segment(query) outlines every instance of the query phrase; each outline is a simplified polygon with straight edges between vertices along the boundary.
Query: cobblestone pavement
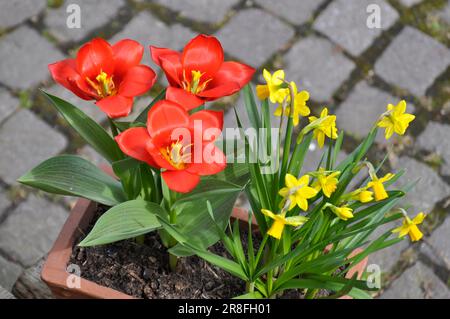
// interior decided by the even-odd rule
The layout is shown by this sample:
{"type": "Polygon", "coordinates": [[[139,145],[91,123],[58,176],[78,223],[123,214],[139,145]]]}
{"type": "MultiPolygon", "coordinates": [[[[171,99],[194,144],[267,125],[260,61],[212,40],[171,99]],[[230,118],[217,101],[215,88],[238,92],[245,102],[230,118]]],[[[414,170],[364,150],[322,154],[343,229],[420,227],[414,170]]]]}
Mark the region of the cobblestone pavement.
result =
{"type": "MultiPolygon", "coordinates": [[[[97,162],[102,161],[89,146],[85,146],[41,96],[37,88],[43,88],[72,102],[99,121],[105,121],[104,115],[91,104],[80,100],[51,82],[46,66],[50,62],[69,56],[85,41],[94,36],[101,36],[114,41],[123,37],[134,37],[148,48],[149,44],[180,49],[187,40],[199,32],[215,34],[222,41],[228,57],[240,60],[259,68],[285,68],[288,77],[311,92],[313,110],[325,104],[338,114],[339,128],[347,131],[349,139],[345,146],[346,152],[367,133],[372,122],[384,109],[387,103],[406,99],[417,118],[407,136],[387,145],[380,136],[377,148],[389,150],[390,168],[407,167],[406,180],[421,179],[408,199],[415,211],[424,210],[430,214],[426,224],[426,240],[413,246],[406,240],[399,245],[371,256],[370,262],[380,264],[383,274],[381,298],[449,298],[450,260],[450,215],[450,107],[450,1],[446,0],[219,0],[98,0],[72,0],[55,7],[60,1],[32,0],[0,0],[0,298],[11,298],[15,283],[22,274],[34,267],[50,248],[66,217],[73,200],[49,196],[18,185],[15,181],[20,175],[43,160],[59,153],[78,153],[97,162]],[[81,8],[82,29],[67,29],[66,5],[77,2],[81,8]],[[366,27],[367,7],[375,3],[381,11],[381,29],[366,27]]],[[[212,107],[226,109],[226,126],[234,127],[232,105],[243,112],[242,100],[236,96],[224,99],[212,107]]],[[[148,98],[139,98],[136,109],[144,107],[148,98]]],[[[321,156],[312,151],[308,156],[312,161],[321,156]]],[[[144,63],[151,63],[147,49],[144,63]]],[[[380,152],[372,152],[375,159],[380,152]]]]}

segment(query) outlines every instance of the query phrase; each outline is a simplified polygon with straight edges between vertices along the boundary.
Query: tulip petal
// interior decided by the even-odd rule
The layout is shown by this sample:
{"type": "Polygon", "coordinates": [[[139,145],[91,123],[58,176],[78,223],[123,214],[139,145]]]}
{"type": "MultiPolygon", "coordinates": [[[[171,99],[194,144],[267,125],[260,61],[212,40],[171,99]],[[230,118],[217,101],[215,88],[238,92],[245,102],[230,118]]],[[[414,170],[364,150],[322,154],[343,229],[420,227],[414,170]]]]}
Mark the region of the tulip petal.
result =
{"type": "Polygon", "coordinates": [[[224,54],[223,49],[218,39],[213,36],[201,34],[191,40],[185,47],[183,51],[181,60],[182,62],[183,70],[185,70],[185,74],[190,82],[191,71],[199,71],[204,74],[202,78],[206,79],[213,78],[216,73],[219,69],[224,61],[224,54]]]}
{"type": "Polygon", "coordinates": [[[154,84],[156,80],[156,74],[150,67],[143,65],[136,65],[138,66],[131,67],[126,73],[120,85],[119,90],[119,94],[124,96],[131,97],[141,95],[151,89],[154,84]]]}
{"type": "Polygon", "coordinates": [[[223,63],[211,82],[209,83],[208,87],[214,87],[231,82],[237,82],[241,88],[250,82],[252,77],[255,72],[255,69],[245,64],[240,63],[232,61],[227,61],[223,63]]]}
{"type": "Polygon", "coordinates": [[[202,110],[191,115],[190,118],[190,126],[196,131],[202,132],[202,139],[207,140],[205,141],[211,142],[217,139],[221,132],[223,128],[223,111],[202,110]],[[209,136],[205,136],[205,131],[209,129],[212,129],[208,131],[210,132],[206,132],[209,136]],[[196,126],[200,126],[199,121],[201,121],[201,128],[196,126]]]}
{"type": "Polygon", "coordinates": [[[140,62],[142,59],[144,51],[144,47],[136,41],[129,39],[125,39],[118,42],[112,46],[113,54],[114,54],[115,68],[114,72],[116,77],[122,78],[129,69],[140,64],[140,62]]]}
{"type": "MultiPolygon", "coordinates": [[[[226,165],[226,157],[224,153],[212,143],[206,145],[203,149],[202,160],[200,163],[192,163],[187,169],[188,172],[196,174],[203,176],[216,174],[220,172],[225,169],[226,165]]],[[[195,162],[195,155],[194,160],[195,162]]]]}
{"type": "Polygon", "coordinates": [[[146,147],[151,141],[150,137],[146,129],[142,127],[137,127],[135,128],[131,128],[119,134],[115,139],[119,146],[122,151],[127,155],[141,161],[145,162],[150,165],[154,167],[158,167],[152,157],[148,152],[146,147]]]}
{"type": "Polygon", "coordinates": [[[96,105],[111,118],[118,118],[128,116],[132,108],[133,102],[133,98],[121,96],[122,95],[114,95],[116,96],[111,96],[100,100],[96,102],[96,105]]]}
{"type": "Polygon", "coordinates": [[[205,90],[197,94],[200,97],[205,98],[209,100],[214,100],[222,97],[231,95],[239,91],[240,87],[238,83],[236,82],[228,82],[212,88],[210,89],[205,90]]]}
{"type": "Polygon", "coordinates": [[[154,46],[150,46],[150,49],[151,57],[155,64],[158,64],[156,65],[160,66],[160,57],[164,55],[171,55],[173,54],[182,56],[181,55],[181,53],[177,51],[167,48],[163,48],[154,46]]]}
{"type": "Polygon", "coordinates": [[[164,130],[172,130],[178,128],[188,127],[189,121],[189,117],[187,112],[184,108],[177,104],[173,102],[166,100],[162,100],[155,103],[155,104],[148,113],[147,124],[147,128],[149,133],[152,138],[164,130]]]}
{"type": "Polygon", "coordinates": [[[183,89],[170,86],[170,87],[167,88],[166,93],[166,99],[175,102],[183,107],[184,109],[188,111],[198,107],[204,104],[205,102],[192,93],[188,92],[183,89]]]}
{"type": "Polygon", "coordinates": [[[181,54],[177,52],[173,54],[168,54],[159,56],[160,66],[163,70],[170,85],[178,87],[181,86],[181,81],[183,77],[183,73],[181,61],[181,54]]]}
{"type": "Polygon", "coordinates": [[[186,193],[192,191],[196,187],[200,180],[200,178],[198,175],[192,174],[184,170],[178,170],[176,171],[164,171],[161,175],[164,180],[169,188],[174,191],[182,193],[186,193]]]}
{"type": "Polygon", "coordinates": [[[74,59],[67,59],[55,63],[49,64],[48,67],[52,77],[55,81],[66,88],[71,91],[79,97],[85,100],[90,100],[94,98],[86,93],[76,85],[76,82],[80,80],[80,76],[76,70],[76,64],[74,59]]]}
{"type": "Polygon", "coordinates": [[[102,72],[102,71],[111,76],[114,72],[114,64],[113,52],[112,48],[108,42],[100,38],[96,38],[88,43],[82,46],[78,52],[76,59],[76,63],[78,72],[84,77],[94,78],[102,72]]]}

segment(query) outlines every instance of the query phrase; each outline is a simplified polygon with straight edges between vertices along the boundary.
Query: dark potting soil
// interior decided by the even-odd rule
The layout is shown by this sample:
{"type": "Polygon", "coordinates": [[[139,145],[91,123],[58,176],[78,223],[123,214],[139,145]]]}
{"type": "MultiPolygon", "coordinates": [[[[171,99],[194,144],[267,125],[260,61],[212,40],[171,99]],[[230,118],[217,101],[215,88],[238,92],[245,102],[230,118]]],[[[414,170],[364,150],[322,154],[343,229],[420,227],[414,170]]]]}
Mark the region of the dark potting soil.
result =
{"type": "MultiPolygon", "coordinates": [[[[144,244],[139,244],[132,240],[124,240],[116,243],[93,247],[82,247],[74,246],[69,263],[79,265],[82,277],[103,286],[108,287],[138,298],[160,298],[169,299],[173,298],[198,299],[216,299],[231,298],[245,293],[245,284],[241,279],[237,278],[196,256],[179,258],[176,272],[170,271],[167,251],[161,242],[157,232],[151,232],[145,236],[144,244]]],[[[76,243],[80,243],[93,227],[96,221],[109,208],[99,205],[95,216],[86,230],[80,231],[80,235],[76,243]]],[[[303,299],[304,295],[300,291],[290,290],[277,297],[285,299],[303,299]]],[[[209,248],[212,252],[230,258],[223,245],[219,243],[209,248]]],[[[255,249],[259,247],[260,237],[255,235],[253,238],[255,249]]],[[[323,297],[327,296],[331,293],[320,289],[318,296],[323,297]]],[[[241,238],[246,239],[248,234],[247,230],[241,230],[241,238]]],[[[243,240],[243,248],[247,251],[246,240],[243,240]]]]}
{"type": "MultiPolygon", "coordinates": [[[[70,263],[75,264],[80,267],[82,277],[96,283],[122,292],[138,298],[205,298],[209,299],[226,298],[231,298],[245,293],[245,283],[239,279],[195,256],[187,257],[179,259],[176,272],[170,271],[168,267],[168,257],[166,249],[162,244],[157,232],[146,234],[144,244],[139,244],[132,240],[126,240],[111,244],[94,247],[73,247],[70,263]]],[[[80,242],[92,228],[98,218],[108,209],[99,205],[97,215],[86,230],[80,236],[76,243],[80,242]]],[[[225,256],[227,252],[219,243],[210,248],[212,252],[225,256]]]]}

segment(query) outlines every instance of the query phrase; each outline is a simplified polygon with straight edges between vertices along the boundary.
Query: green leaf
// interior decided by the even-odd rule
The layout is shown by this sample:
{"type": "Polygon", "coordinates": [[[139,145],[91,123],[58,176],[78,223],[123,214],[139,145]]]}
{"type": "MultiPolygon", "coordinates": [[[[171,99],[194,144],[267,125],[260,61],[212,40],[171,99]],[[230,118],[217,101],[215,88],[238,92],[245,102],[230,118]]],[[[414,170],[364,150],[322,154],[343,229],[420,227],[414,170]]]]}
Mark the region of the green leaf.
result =
{"type": "Polygon", "coordinates": [[[164,228],[180,245],[184,246],[186,250],[190,252],[190,254],[195,254],[210,263],[219,267],[233,275],[243,280],[248,280],[248,278],[241,268],[240,265],[233,261],[219,255],[210,252],[192,243],[191,239],[186,236],[179,231],[177,226],[172,225],[166,220],[168,219],[158,215],[158,217],[161,223],[164,228]]]}
{"type": "Polygon", "coordinates": [[[244,102],[250,122],[252,127],[258,130],[261,128],[261,122],[257,105],[256,105],[252,89],[250,85],[246,85],[243,89],[242,92],[244,95],[244,102]]]}
{"type": "Polygon", "coordinates": [[[111,165],[115,174],[120,180],[125,191],[129,200],[134,199],[139,195],[141,189],[141,184],[139,172],[139,168],[140,162],[132,158],[128,158],[115,162],[111,165]]]}
{"type": "Polygon", "coordinates": [[[263,297],[263,295],[259,292],[248,292],[250,293],[243,294],[233,298],[234,299],[262,299],[263,297]]]}
{"type": "MultiPolygon", "coordinates": [[[[291,280],[282,285],[279,289],[280,291],[288,289],[324,289],[334,291],[339,291],[345,287],[345,284],[337,282],[323,282],[318,280],[312,279],[291,279],[291,280]]],[[[371,299],[372,297],[366,292],[362,290],[357,288],[353,288],[348,294],[350,296],[357,299],[371,299]]]]}
{"type": "Polygon", "coordinates": [[[146,123],[147,121],[147,116],[149,111],[153,106],[155,103],[161,100],[165,97],[166,89],[165,89],[161,91],[153,100],[138,116],[135,120],[134,123],[146,123]]]}
{"type": "Polygon", "coordinates": [[[138,123],[130,122],[122,122],[114,121],[115,126],[119,129],[120,132],[122,132],[130,128],[137,127],[146,127],[145,123],[136,122],[138,123]]]}
{"type": "MultiPolygon", "coordinates": [[[[173,204],[172,209],[175,209],[177,213],[177,229],[187,238],[189,238],[190,243],[194,243],[197,247],[206,248],[215,243],[219,240],[220,236],[216,230],[215,222],[223,229],[226,227],[236,200],[243,187],[223,181],[215,179],[205,179],[190,193],[183,195],[173,204]],[[210,202],[214,216],[214,221],[210,216],[208,210],[207,201],[210,202]]],[[[170,250],[173,253],[182,256],[188,253],[178,245],[170,250]]]]}
{"type": "MultiPolygon", "coordinates": [[[[105,130],[105,129],[89,117],[79,109],[71,104],[57,97],[42,91],[43,93],[62,115],[67,121],[87,143],[91,145],[97,152],[110,162],[114,162],[123,158],[123,154],[114,140],[105,130]]],[[[96,107],[94,104],[92,107],[96,107]]]]}
{"type": "Polygon", "coordinates": [[[82,197],[86,198],[105,205],[112,206],[121,203],[127,199],[120,183],[120,182],[105,173],[97,167],[81,157],[72,155],[62,155],[46,160],[18,179],[20,183],[34,187],[50,193],[82,197]]]}
{"type": "Polygon", "coordinates": [[[156,216],[164,213],[163,209],[157,204],[140,200],[131,200],[123,203],[111,208],[98,219],[92,230],[79,245],[82,247],[101,245],[139,236],[148,233],[162,226],[156,216]]]}

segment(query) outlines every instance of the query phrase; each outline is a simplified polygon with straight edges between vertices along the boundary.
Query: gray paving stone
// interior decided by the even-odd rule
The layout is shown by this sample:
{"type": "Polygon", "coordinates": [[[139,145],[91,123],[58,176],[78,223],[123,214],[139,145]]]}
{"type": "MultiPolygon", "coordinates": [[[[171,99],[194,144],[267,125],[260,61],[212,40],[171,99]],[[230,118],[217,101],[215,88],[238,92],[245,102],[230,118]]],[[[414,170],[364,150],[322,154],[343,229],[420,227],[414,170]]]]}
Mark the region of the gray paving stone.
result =
{"type": "MultiPolygon", "coordinates": [[[[396,105],[400,100],[400,99],[378,89],[370,86],[364,81],[357,84],[349,96],[340,106],[337,112],[336,111],[338,128],[342,129],[354,135],[358,138],[364,138],[369,132],[374,124],[382,113],[386,111],[386,106],[390,103],[396,105]]],[[[380,129],[376,138],[376,142],[383,144],[389,143],[384,136],[384,130],[380,129]]],[[[407,113],[413,113],[415,108],[412,104],[407,104],[407,113]]]]}
{"type": "Polygon", "coordinates": [[[126,25],[122,31],[117,34],[112,38],[111,42],[114,43],[124,38],[131,38],[141,43],[145,49],[145,55],[142,63],[149,65],[156,71],[158,70],[155,65],[151,60],[150,55],[149,46],[152,45],[160,47],[167,47],[176,50],[182,49],[187,42],[196,35],[196,34],[189,29],[179,24],[167,25],[148,12],[143,11],[136,16],[126,25]]]}
{"type": "Polygon", "coordinates": [[[348,77],[355,67],[354,63],[344,56],[332,43],[327,40],[316,37],[309,37],[301,40],[292,47],[285,57],[286,66],[286,78],[290,80],[295,80],[299,88],[308,90],[311,95],[311,99],[317,101],[326,101],[330,100],[333,94],[348,77]]]}
{"type": "MultiPolygon", "coordinates": [[[[105,113],[100,110],[95,104],[95,101],[87,101],[80,98],[67,89],[57,84],[55,84],[45,91],[62,99],[63,99],[76,106],[90,117],[99,123],[104,121],[107,117],[105,113]]],[[[58,115],[62,117],[59,112],[58,115]]]]}
{"type": "Polygon", "coordinates": [[[439,14],[439,15],[446,23],[450,24],[450,0],[449,0],[444,8],[439,14]]]}
{"type": "Polygon", "coordinates": [[[429,36],[411,27],[405,27],[384,52],[375,65],[375,72],[387,82],[402,88],[408,89],[412,93],[418,96],[423,96],[427,90],[441,73],[444,72],[450,63],[450,50],[429,36]]]}
{"type": "Polygon", "coordinates": [[[113,21],[118,12],[119,8],[123,7],[125,4],[124,0],[98,0],[94,1],[84,0],[73,0],[67,1],[60,7],[55,9],[48,9],[44,21],[51,34],[57,39],[62,42],[66,42],[70,41],[77,42],[82,40],[88,36],[93,31],[98,28],[108,24],[113,21]],[[66,11],[69,4],[75,4],[79,5],[81,13],[81,28],[69,28],[67,25],[67,20],[70,14],[66,11]]]}
{"type": "Polygon", "coordinates": [[[31,194],[27,200],[19,205],[11,214],[0,226],[0,248],[5,252],[14,260],[25,266],[30,266],[34,264],[48,252],[51,247],[67,217],[67,211],[59,206],[33,194],[31,194]]]}
{"type": "Polygon", "coordinates": [[[347,51],[354,56],[358,56],[371,46],[376,38],[380,36],[382,32],[390,28],[399,17],[398,13],[384,0],[338,0],[331,3],[316,20],[313,26],[316,30],[324,34],[347,51]],[[366,8],[371,4],[378,5],[381,11],[381,28],[369,28],[367,24],[369,15],[366,8]]]}
{"type": "Polygon", "coordinates": [[[450,238],[450,218],[446,218],[443,224],[434,230],[432,234],[428,240],[428,242],[434,249],[430,249],[427,245],[422,245],[421,252],[425,253],[434,263],[442,265],[450,270],[450,248],[449,244],[450,238]]]}
{"type": "Polygon", "coordinates": [[[39,14],[46,6],[46,0],[9,0],[7,1],[1,1],[0,6],[0,28],[9,28],[19,24],[30,18],[39,14]]]}
{"type": "Polygon", "coordinates": [[[294,34],[294,30],[273,16],[259,9],[250,9],[241,11],[228,22],[217,34],[226,52],[244,62],[256,67],[260,66],[265,62],[278,50],[283,47],[294,34]]]}
{"type": "Polygon", "coordinates": [[[28,89],[32,86],[36,85],[49,77],[47,66],[50,63],[63,59],[64,57],[56,48],[34,30],[26,26],[22,26],[2,38],[0,49],[0,82],[7,86],[16,89],[28,89]]]}
{"type": "Polygon", "coordinates": [[[108,161],[106,160],[97,152],[90,146],[86,145],[78,151],[79,155],[97,166],[103,164],[108,164],[108,161]]]}
{"type": "Polygon", "coordinates": [[[11,201],[9,199],[5,189],[2,187],[0,187],[0,217],[1,217],[5,210],[11,205],[11,201]]]}
{"type": "Polygon", "coordinates": [[[435,205],[437,203],[450,195],[450,187],[440,178],[436,172],[426,165],[421,163],[414,159],[405,156],[399,158],[396,169],[398,170],[402,168],[406,170],[404,175],[397,181],[398,185],[405,185],[409,183],[417,181],[415,186],[406,196],[404,203],[413,206],[411,212],[415,212],[414,215],[421,211],[426,213],[430,213],[435,205]]]}
{"type": "Polygon", "coordinates": [[[400,0],[400,3],[405,6],[407,7],[411,7],[422,2],[424,0],[400,0]]]}
{"type": "Polygon", "coordinates": [[[434,274],[432,270],[420,262],[417,262],[414,266],[408,269],[396,280],[392,284],[380,297],[382,299],[450,299],[450,292],[447,286],[434,274]]]}
{"type": "Polygon", "coordinates": [[[434,122],[430,122],[426,128],[417,139],[417,146],[420,148],[428,151],[437,153],[443,161],[442,165],[441,170],[444,175],[450,175],[450,141],[448,137],[450,136],[450,125],[434,122]]]}
{"type": "Polygon", "coordinates": [[[198,21],[209,23],[218,23],[224,20],[224,19],[233,6],[237,4],[240,0],[192,0],[188,1],[182,0],[157,0],[158,3],[175,11],[179,12],[181,16],[198,21]]]}
{"type": "Polygon", "coordinates": [[[2,88],[0,88],[0,123],[3,121],[15,111],[19,105],[19,100],[11,95],[8,91],[2,88]]]}
{"type": "MultiPolygon", "coordinates": [[[[379,266],[382,273],[390,273],[394,270],[394,266],[400,261],[402,253],[407,248],[409,247],[409,239],[405,238],[404,240],[397,244],[378,251],[374,253],[369,256],[369,264],[375,264],[379,266]]],[[[399,221],[395,224],[392,223],[383,225],[379,227],[368,237],[372,240],[376,240],[385,233],[390,230],[400,225],[402,221],[399,221]]],[[[393,234],[390,238],[394,238],[397,236],[393,234]]]]}
{"type": "Polygon", "coordinates": [[[311,19],[314,13],[325,1],[323,0],[304,0],[300,1],[296,0],[281,0],[277,1],[267,0],[256,0],[256,3],[260,5],[269,11],[277,15],[281,16],[287,20],[291,23],[296,25],[300,25],[306,23],[310,19],[311,19]]]}
{"type": "Polygon", "coordinates": [[[18,265],[14,263],[7,260],[1,256],[0,257],[0,286],[4,288],[9,291],[11,291],[14,284],[19,277],[22,272],[23,268],[18,265]]]}
{"type": "Polygon", "coordinates": [[[11,293],[2,287],[0,285],[0,300],[3,299],[16,299],[11,293]]]}
{"type": "Polygon", "coordinates": [[[31,112],[27,110],[22,110],[8,119],[0,129],[0,149],[2,149],[2,155],[0,158],[0,176],[6,183],[13,184],[21,176],[29,170],[44,160],[61,152],[67,146],[67,140],[63,135],[49,127],[48,125],[31,112]]]}

